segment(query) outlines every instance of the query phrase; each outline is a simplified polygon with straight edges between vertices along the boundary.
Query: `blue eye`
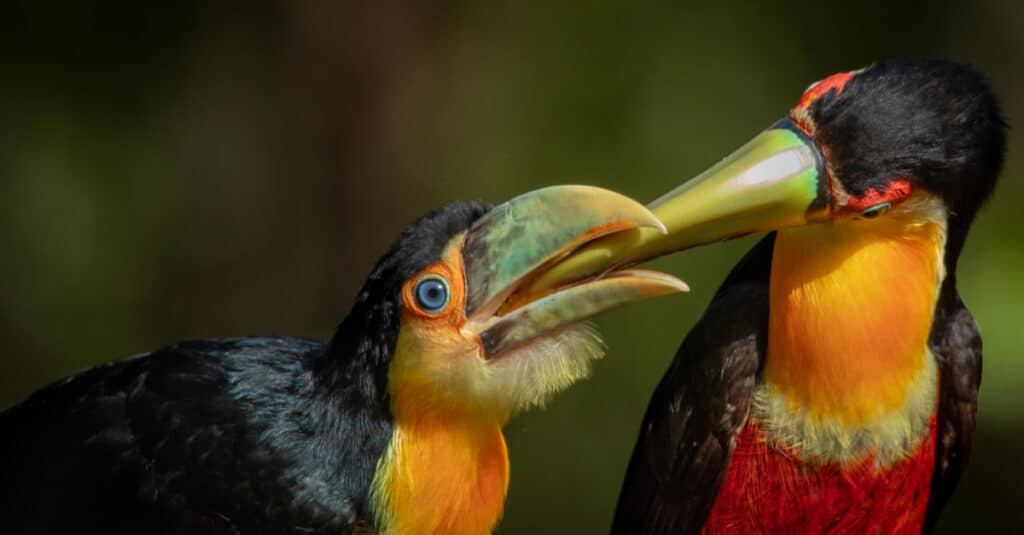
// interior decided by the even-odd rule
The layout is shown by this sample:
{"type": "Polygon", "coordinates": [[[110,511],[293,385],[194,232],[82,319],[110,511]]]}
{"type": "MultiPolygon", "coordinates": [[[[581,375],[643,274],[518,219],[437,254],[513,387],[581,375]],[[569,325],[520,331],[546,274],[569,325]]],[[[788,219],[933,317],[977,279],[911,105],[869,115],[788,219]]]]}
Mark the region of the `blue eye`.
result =
{"type": "Polygon", "coordinates": [[[428,276],[416,284],[413,293],[418,305],[427,312],[438,312],[444,309],[447,305],[449,301],[449,289],[447,281],[438,276],[428,276]]]}
{"type": "Polygon", "coordinates": [[[883,214],[891,208],[892,204],[891,202],[884,202],[877,205],[868,208],[860,212],[859,216],[868,219],[872,219],[877,217],[883,214]]]}

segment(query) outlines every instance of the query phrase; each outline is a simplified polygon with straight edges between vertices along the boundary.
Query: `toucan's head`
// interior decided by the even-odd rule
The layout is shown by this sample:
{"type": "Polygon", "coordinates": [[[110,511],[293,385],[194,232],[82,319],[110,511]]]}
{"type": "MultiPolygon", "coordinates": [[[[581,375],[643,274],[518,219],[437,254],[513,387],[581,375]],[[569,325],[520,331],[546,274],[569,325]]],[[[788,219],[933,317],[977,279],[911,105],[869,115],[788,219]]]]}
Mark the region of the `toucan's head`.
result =
{"type": "Polygon", "coordinates": [[[674,277],[650,271],[614,271],[513,302],[509,299],[514,291],[580,246],[600,237],[646,226],[663,233],[664,227],[645,207],[621,195],[602,189],[583,186],[556,186],[528,193],[495,207],[477,203],[455,203],[429,214],[406,229],[391,250],[379,261],[331,344],[335,364],[350,362],[364,375],[341,380],[350,389],[354,378],[376,383],[367,387],[401,400],[402,406],[414,405],[416,410],[451,415],[463,414],[500,422],[519,410],[542,401],[586,375],[591,362],[604,352],[597,335],[582,321],[609,309],[654,296],[685,290],[687,286],[674,277]]]}
{"type": "Polygon", "coordinates": [[[829,205],[832,218],[876,218],[917,194],[940,198],[946,210],[969,222],[985,199],[989,198],[1002,163],[1005,144],[1004,126],[995,97],[980,74],[964,65],[939,60],[885,61],[861,71],[835,74],[810,86],[790,113],[790,119],[820,150],[826,174],[817,178],[821,191],[815,201],[829,205]]]}
{"type": "Polygon", "coordinates": [[[1005,150],[1005,128],[996,98],[981,74],[967,66],[943,60],[892,60],[859,70],[832,75],[810,86],[787,115],[724,160],[649,205],[669,231],[664,235],[638,230],[604,239],[587,247],[531,285],[531,292],[625,261],[633,263],[694,246],[756,233],[825,222],[837,229],[891,231],[895,228],[869,222],[890,220],[912,224],[930,219],[950,228],[952,261],[959,252],[965,232],[977,211],[992,192],[1005,150]]]}

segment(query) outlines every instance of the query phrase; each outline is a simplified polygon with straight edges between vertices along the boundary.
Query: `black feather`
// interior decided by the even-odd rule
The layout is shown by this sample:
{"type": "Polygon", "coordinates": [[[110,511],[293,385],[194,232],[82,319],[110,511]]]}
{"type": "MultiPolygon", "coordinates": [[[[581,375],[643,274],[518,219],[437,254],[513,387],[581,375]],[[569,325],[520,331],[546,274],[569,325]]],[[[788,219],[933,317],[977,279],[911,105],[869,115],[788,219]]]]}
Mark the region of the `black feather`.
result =
{"type": "Polygon", "coordinates": [[[936,311],[930,339],[930,348],[938,363],[940,372],[940,396],[938,412],[935,467],[932,479],[924,532],[929,533],[933,530],[942,510],[952,495],[967,465],[976,423],[977,404],[982,372],[982,340],[974,319],[962,301],[951,280],[947,279],[944,284],[936,311]]]}

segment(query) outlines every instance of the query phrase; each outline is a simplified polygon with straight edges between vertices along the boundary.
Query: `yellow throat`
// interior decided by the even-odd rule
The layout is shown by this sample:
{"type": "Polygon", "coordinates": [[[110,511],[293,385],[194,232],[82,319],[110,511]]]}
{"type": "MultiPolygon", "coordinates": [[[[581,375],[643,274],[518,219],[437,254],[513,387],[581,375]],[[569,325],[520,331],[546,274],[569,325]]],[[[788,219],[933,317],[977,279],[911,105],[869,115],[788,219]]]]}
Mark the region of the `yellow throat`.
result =
{"type": "MultiPolygon", "coordinates": [[[[454,405],[454,400],[438,395],[435,388],[406,368],[393,364],[391,375],[391,404],[394,421],[392,440],[378,464],[371,490],[371,503],[380,533],[389,535],[444,534],[488,534],[492,532],[502,513],[509,480],[509,465],[506,444],[501,430],[505,417],[476,407],[454,405]]],[[[400,335],[394,363],[402,363],[404,351],[413,351],[411,344],[400,335]]]]}
{"type": "Polygon", "coordinates": [[[927,346],[939,286],[944,276],[943,254],[946,230],[943,220],[914,218],[906,214],[894,214],[877,220],[850,221],[803,226],[777,232],[770,282],[770,319],[763,388],[758,392],[757,403],[761,419],[787,445],[824,460],[842,460],[873,451],[885,457],[898,457],[918,440],[934,409],[937,372],[927,346]]]}

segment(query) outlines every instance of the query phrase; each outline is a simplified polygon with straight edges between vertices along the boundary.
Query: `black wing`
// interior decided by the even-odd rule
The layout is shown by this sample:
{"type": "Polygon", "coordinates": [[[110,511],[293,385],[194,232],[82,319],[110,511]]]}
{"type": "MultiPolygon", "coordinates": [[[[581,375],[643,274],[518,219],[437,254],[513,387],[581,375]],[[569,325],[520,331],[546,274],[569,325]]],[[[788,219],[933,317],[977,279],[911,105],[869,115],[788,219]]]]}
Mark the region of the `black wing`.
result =
{"type": "Polygon", "coordinates": [[[765,352],[768,317],[768,284],[774,238],[772,233],[753,247],[728,276],[699,322],[690,331],[652,397],[630,463],[620,496],[612,530],[614,534],[655,533],[676,534],[699,533],[718,495],[739,432],[746,423],[756,377],[765,352]]]}
{"type": "Polygon", "coordinates": [[[940,395],[937,428],[936,457],[924,531],[929,533],[933,529],[943,508],[947,503],[966,468],[976,421],[977,401],[982,369],[982,341],[974,319],[960,298],[955,288],[955,279],[946,279],[936,311],[930,341],[931,349],[938,363],[940,372],[940,395]]]}
{"type": "Polygon", "coordinates": [[[320,343],[284,338],[251,338],[220,341],[187,342],[150,354],[98,367],[44,388],[19,405],[0,413],[0,531],[6,534],[39,533],[185,533],[204,534],[253,533],[348,533],[365,509],[365,496],[375,463],[352,460],[380,453],[389,435],[390,423],[341,412],[318,397],[309,369],[311,360],[324,350],[320,343]]]}

